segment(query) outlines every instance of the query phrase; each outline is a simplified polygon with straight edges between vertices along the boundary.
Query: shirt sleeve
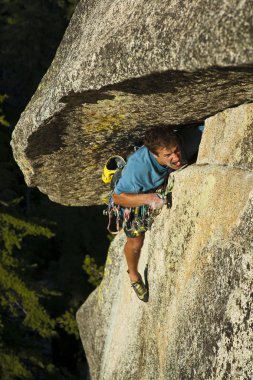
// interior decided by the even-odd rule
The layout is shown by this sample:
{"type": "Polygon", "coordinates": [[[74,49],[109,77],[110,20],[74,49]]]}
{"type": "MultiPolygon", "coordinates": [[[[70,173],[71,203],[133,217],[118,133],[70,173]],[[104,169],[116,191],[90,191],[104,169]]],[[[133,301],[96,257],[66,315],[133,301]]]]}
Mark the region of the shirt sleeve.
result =
{"type": "Polygon", "coordinates": [[[114,190],[114,191],[118,196],[122,193],[139,193],[143,190],[142,181],[142,176],[143,176],[141,168],[139,168],[139,166],[135,164],[134,159],[133,161],[129,161],[125,167],[122,172],[122,175],[117,184],[114,190]]]}

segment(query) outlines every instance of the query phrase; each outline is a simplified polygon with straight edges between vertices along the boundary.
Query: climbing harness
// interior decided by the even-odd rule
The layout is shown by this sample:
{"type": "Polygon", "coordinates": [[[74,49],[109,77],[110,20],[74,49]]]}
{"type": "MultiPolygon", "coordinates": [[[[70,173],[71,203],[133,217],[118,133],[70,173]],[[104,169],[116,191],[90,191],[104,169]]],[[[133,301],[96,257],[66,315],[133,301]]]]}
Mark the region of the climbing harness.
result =
{"type": "MultiPolygon", "coordinates": [[[[111,234],[116,235],[123,228],[127,234],[133,237],[137,237],[148,230],[150,230],[155,218],[161,211],[161,209],[153,209],[148,205],[144,205],[130,208],[124,207],[114,204],[113,199],[113,192],[122,174],[122,172],[126,163],[124,159],[120,156],[112,156],[107,162],[103,170],[102,178],[105,183],[110,183],[110,192],[105,203],[107,204],[107,208],[103,210],[103,214],[108,216],[108,224],[107,229],[111,234]]],[[[168,209],[172,207],[172,191],[175,179],[174,172],[169,175],[167,184],[156,190],[157,195],[164,200],[164,204],[166,204],[168,209]]],[[[184,165],[183,167],[177,170],[177,172],[185,168],[188,165],[184,165]]]]}
{"type": "Polygon", "coordinates": [[[115,205],[112,198],[113,190],[110,193],[109,197],[108,195],[108,204],[106,209],[104,210],[103,211],[103,215],[107,215],[108,217],[108,222],[107,229],[111,234],[115,235],[119,232],[122,227],[122,211],[120,206],[119,205],[115,205]],[[115,232],[114,230],[113,232],[112,228],[113,220],[116,228],[115,232]]]}
{"type": "MultiPolygon", "coordinates": [[[[114,204],[113,199],[113,195],[114,189],[109,193],[107,208],[103,210],[103,214],[108,216],[108,224],[107,229],[111,234],[115,235],[123,228],[127,234],[131,235],[132,237],[136,237],[148,230],[150,230],[155,218],[161,211],[161,209],[152,209],[149,205],[145,205],[133,207],[124,207],[114,204]]],[[[157,195],[164,200],[164,204],[167,204],[167,197],[162,189],[157,190],[157,195]]]]}

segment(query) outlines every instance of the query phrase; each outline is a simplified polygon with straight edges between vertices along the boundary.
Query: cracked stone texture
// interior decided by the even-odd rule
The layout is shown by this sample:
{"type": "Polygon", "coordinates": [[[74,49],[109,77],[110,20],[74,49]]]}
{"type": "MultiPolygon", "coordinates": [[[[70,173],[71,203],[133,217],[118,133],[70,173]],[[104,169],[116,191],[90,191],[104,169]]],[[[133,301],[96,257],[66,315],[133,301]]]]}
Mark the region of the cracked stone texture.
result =
{"type": "Polygon", "coordinates": [[[248,104],[216,114],[207,120],[197,163],[181,171],[174,173],[175,181],[172,198],[172,209],[163,209],[146,236],[140,260],[139,269],[142,275],[148,264],[147,276],[150,294],[149,302],[145,304],[138,300],[130,286],[123,251],[125,239],[124,233],[120,233],[111,244],[102,283],[89,297],[76,314],[80,333],[89,364],[92,380],[165,380],[251,380],[253,376],[253,318],[252,314],[253,288],[253,170],[252,152],[253,130],[253,104],[248,104]]]}
{"type": "Polygon", "coordinates": [[[111,154],[124,154],[143,136],[146,129],[160,124],[168,126],[200,122],[211,115],[230,107],[253,101],[253,9],[251,0],[217,1],[207,2],[203,0],[190,1],[98,0],[82,0],[78,5],[53,62],[16,126],[13,136],[12,145],[15,158],[24,174],[28,186],[36,186],[53,200],[66,205],[86,205],[99,204],[107,189],[102,190],[100,177],[103,165],[111,154]]]}

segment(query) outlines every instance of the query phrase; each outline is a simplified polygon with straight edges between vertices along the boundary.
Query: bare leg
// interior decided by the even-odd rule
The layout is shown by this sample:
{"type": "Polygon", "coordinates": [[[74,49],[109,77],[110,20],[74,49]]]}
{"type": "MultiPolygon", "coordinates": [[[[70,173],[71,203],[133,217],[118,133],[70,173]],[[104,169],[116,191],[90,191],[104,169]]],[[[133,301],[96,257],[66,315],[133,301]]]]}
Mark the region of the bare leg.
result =
{"type": "Polygon", "coordinates": [[[127,262],[130,280],[135,281],[139,280],[140,276],[138,272],[138,265],[141,249],[143,245],[145,234],[141,234],[140,236],[133,238],[131,238],[127,237],[127,241],[124,248],[125,255],[127,262]]]}

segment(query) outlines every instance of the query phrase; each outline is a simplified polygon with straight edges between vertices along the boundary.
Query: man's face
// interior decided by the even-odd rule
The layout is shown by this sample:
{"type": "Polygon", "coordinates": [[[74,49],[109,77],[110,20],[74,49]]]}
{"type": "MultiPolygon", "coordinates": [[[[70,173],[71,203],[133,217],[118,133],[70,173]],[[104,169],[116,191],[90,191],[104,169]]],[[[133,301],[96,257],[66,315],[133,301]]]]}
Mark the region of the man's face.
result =
{"type": "Polygon", "coordinates": [[[168,166],[169,167],[175,170],[176,170],[182,167],[182,158],[180,149],[178,145],[173,145],[169,148],[162,148],[162,147],[157,149],[157,153],[158,154],[154,155],[160,165],[168,166]]]}

